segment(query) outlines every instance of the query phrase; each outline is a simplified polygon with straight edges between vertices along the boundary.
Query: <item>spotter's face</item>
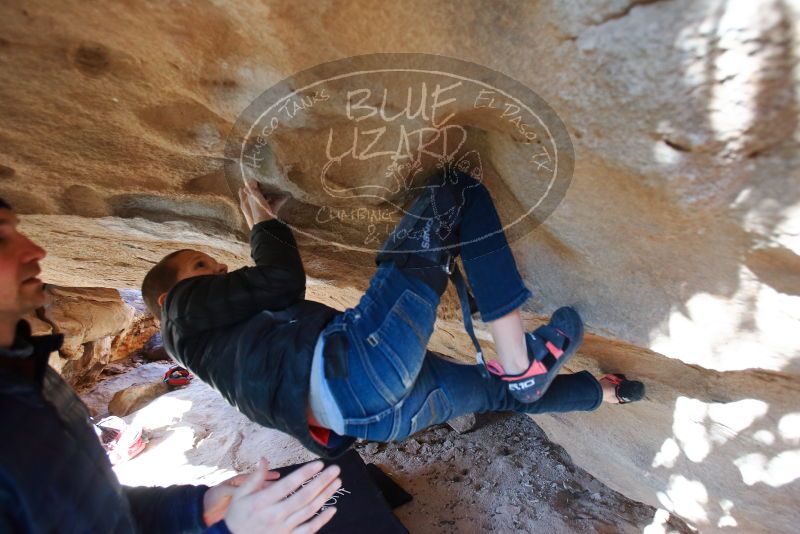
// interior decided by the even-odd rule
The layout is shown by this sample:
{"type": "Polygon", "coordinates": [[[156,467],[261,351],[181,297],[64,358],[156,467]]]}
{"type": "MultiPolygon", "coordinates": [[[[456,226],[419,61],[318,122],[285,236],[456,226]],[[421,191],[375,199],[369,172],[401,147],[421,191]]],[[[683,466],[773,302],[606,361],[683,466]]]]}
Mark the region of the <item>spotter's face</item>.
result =
{"type": "Polygon", "coordinates": [[[14,212],[8,209],[0,209],[0,314],[18,317],[30,312],[43,305],[45,300],[43,283],[38,277],[41,271],[39,261],[44,258],[46,254],[44,250],[33,242],[18,230],[18,220],[14,212]]]}

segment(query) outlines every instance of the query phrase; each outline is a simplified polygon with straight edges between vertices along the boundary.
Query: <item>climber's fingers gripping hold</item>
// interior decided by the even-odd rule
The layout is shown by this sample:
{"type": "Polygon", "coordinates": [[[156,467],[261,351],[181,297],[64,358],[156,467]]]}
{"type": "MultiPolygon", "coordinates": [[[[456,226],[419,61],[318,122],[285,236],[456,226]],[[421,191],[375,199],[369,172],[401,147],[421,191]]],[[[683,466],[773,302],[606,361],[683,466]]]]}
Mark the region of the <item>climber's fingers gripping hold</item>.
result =
{"type": "Polygon", "coordinates": [[[284,194],[266,195],[259,189],[257,182],[250,179],[244,179],[245,186],[239,190],[240,207],[247,223],[249,228],[261,222],[270,220],[276,217],[281,208],[290,197],[284,194]]]}
{"type": "Polygon", "coordinates": [[[277,217],[279,211],[289,198],[289,196],[283,193],[271,194],[265,194],[261,189],[256,181],[251,179],[246,178],[244,182],[245,186],[253,201],[262,209],[268,212],[273,218],[277,217]]]}

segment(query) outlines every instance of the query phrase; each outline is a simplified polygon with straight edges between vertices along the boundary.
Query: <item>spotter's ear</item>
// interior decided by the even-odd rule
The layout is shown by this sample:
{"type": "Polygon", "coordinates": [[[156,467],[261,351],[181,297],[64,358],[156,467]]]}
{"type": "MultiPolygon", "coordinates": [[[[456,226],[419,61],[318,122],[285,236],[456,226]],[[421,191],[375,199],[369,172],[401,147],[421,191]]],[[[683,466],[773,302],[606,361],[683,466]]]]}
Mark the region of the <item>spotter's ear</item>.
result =
{"type": "Polygon", "coordinates": [[[160,294],[157,300],[159,307],[162,307],[167,296],[167,292],[163,292],[165,293],[160,294]]]}

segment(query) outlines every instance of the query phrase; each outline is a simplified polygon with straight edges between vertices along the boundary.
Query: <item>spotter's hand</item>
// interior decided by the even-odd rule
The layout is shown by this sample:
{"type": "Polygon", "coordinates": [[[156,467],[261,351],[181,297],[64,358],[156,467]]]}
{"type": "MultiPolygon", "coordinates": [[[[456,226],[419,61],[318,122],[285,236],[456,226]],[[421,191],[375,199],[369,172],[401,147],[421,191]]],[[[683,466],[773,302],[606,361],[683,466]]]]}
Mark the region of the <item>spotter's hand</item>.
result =
{"type": "Polygon", "coordinates": [[[233,534],[256,532],[268,532],[272,534],[314,534],[332,518],[337,509],[330,507],[320,513],[319,511],[341,486],[340,471],[334,464],[324,470],[322,461],[316,461],[301,467],[280,480],[267,483],[267,465],[261,461],[256,469],[232,494],[230,503],[224,515],[225,524],[233,534]]]}

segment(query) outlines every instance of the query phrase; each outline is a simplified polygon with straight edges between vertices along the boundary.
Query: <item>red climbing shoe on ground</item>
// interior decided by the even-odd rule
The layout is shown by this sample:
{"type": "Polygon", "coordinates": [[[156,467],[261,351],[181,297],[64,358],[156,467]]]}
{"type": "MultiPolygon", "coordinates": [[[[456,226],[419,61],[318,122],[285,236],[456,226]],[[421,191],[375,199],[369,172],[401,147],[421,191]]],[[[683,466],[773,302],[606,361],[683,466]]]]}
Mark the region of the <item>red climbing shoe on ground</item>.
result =
{"type": "Polygon", "coordinates": [[[188,385],[193,378],[193,375],[186,369],[180,366],[173,366],[164,374],[163,380],[171,389],[188,385]]]}
{"type": "Polygon", "coordinates": [[[529,363],[528,370],[516,375],[506,374],[499,362],[493,360],[485,364],[488,371],[507,383],[510,394],[523,403],[535,402],[542,397],[561,368],[575,353],[583,341],[583,323],[577,311],[570,307],[561,307],[553,314],[549,323],[538,328],[534,332],[526,334],[529,363]]]}
{"type": "Polygon", "coordinates": [[[643,383],[639,381],[628,380],[624,374],[607,374],[600,380],[606,380],[615,385],[615,395],[620,404],[635,402],[641,400],[645,394],[645,387],[643,383]]]}

